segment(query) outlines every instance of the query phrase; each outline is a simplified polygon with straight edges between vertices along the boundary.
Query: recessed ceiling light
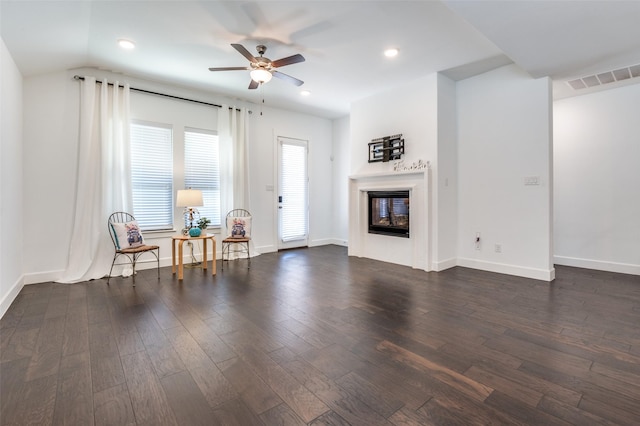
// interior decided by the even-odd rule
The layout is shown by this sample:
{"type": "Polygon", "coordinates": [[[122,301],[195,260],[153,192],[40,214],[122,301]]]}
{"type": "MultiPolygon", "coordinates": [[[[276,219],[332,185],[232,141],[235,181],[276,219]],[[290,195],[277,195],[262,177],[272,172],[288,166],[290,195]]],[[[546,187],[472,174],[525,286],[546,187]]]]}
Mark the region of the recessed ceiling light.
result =
{"type": "Polygon", "coordinates": [[[129,40],[124,39],[120,39],[119,38],[118,43],[121,48],[128,49],[134,49],[135,47],[135,43],[129,40]]]}
{"type": "Polygon", "coordinates": [[[308,90],[303,90],[299,93],[303,96],[310,96],[311,92],[308,90]]]}
{"type": "Polygon", "coordinates": [[[397,56],[399,52],[399,49],[395,48],[389,48],[384,51],[384,55],[389,58],[397,56]]]}

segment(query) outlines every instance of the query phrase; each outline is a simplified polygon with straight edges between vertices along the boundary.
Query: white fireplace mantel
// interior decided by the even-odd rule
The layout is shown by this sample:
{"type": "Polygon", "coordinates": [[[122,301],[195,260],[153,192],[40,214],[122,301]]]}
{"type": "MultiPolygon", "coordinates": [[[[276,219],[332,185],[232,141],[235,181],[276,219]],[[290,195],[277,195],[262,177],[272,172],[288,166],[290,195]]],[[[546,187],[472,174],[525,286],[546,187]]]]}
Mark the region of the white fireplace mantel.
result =
{"type": "Polygon", "coordinates": [[[429,191],[429,169],[407,171],[354,174],[349,177],[349,255],[368,258],[400,264],[427,271],[430,271],[430,260],[429,239],[431,224],[429,205],[430,198],[429,191]],[[368,233],[368,191],[377,191],[379,190],[409,190],[410,206],[410,238],[402,238],[368,233]]]}
{"type": "Polygon", "coordinates": [[[361,180],[381,178],[389,177],[389,178],[398,176],[425,175],[425,169],[420,170],[395,172],[384,171],[386,172],[365,173],[359,174],[350,175],[349,178],[351,180],[361,180]]]}

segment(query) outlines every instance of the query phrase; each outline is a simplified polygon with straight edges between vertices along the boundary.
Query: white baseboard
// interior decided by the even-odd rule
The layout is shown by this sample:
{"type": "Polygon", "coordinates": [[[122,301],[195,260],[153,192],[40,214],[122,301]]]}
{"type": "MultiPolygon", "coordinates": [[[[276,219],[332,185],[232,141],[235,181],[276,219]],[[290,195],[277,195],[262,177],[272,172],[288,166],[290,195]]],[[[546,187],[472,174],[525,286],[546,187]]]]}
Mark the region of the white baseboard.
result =
{"type": "MultiPolygon", "coordinates": [[[[347,247],[349,243],[345,240],[336,239],[330,238],[332,239],[322,239],[310,241],[308,243],[308,247],[313,247],[333,244],[342,246],[347,247]]],[[[277,252],[278,250],[277,246],[273,245],[266,245],[264,246],[256,247],[256,250],[260,253],[268,253],[277,252]]]]}
{"type": "MultiPolygon", "coordinates": [[[[57,271],[50,271],[25,274],[24,279],[24,284],[27,285],[58,281],[64,274],[64,270],[59,270],[57,271]]],[[[136,270],[143,270],[156,268],[156,262],[155,258],[149,259],[144,258],[144,259],[136,263],[136,270]]],[[[172,261],[171,257],[160,257],[160,267],[169,267],[172,265],[172,261]]],[[[121,273],[122,265],[115,264],[114,269],[114,277],[120,273],[121,273]]],[[[191,262],[190,254],[189,257],[184,256],[182,261],[186,264],[191,262]]],[[[201,259],[201,255],[198,253],[198,259],[201,259]]],[[[210,256],[207,261],[210,262],[210,256]]]]}
{"type": "Polygon", "coordinates": [[[266,253],[277,252],[278,250],[276,246],[272,245],[268,245],[264,246],[256,247],[257,252],[262,254],[266,253]]]}
{"type": "Polygon", "coordinates": [[[54,282],[62,277],[64,270],[57,270],[53,271],[48,271],[40,272],[25,274],[24,277],[24,284],[27,285],[43,283],[48,282],[54,282]]]}
{"type": "Polygon", "coordinates": [[[309,242],[309,247],[313,247],[327,245],[334,245],[345,246],[345,248],[348,244],[347,240],[343,240],[332,238],[328,238],[326,239],[322,239],[316,240],[309,242]]]}
{"type": "Polygon", "coordinates": [[[462,258],[458,258],[457,265],[460,266],[492,272],[518,276],[550,282],[555,279],[555,269],[547,270],[538,269],[491,262],[481,261],[474,259],[462,258]]]}
{"type": "Polygon", "coordinates": [[[4,296],[0,302],[0,318],[2,318],[8,309],[22,289],[24,285],[24,276],[21,276],[14,284],[8,292],[4,296]]]}
{"type": "Polygon", "coordinates": [[[457,260],[456,258],[451,258],[442,261],[432,262],[432,270],[438,272],[448,269],[449,269],[458,265],[457,260]]]}
{"type": "Polygon", "coordinates": [[[563,256],[554,256],[554,263],[558,265],[575,267],[598,270],[619,273],[636,275],[640,275],[640,265],[634,264],[629,264],[589,259],[576,258],[563,256]]]}

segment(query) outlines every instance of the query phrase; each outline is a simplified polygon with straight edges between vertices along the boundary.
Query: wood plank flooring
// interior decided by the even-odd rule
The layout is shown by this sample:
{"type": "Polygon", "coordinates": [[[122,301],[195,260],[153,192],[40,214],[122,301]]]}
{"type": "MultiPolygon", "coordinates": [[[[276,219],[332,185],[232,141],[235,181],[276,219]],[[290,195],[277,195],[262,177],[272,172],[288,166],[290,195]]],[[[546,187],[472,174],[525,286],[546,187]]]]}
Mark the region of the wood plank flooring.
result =
{"type": "Polygon", "coordinates": [[[97,280],[73,285],[50,283],[25,286],[0,322],[0,425],[469,425],[545,425],[640,424],[640,277],[558,266],[556,281],[550,283],[462,268],[431,273],[367,259],[349,258],[344,247],[325,246],[255,256],[248,271],[245,261],[233,261],[214,277],[199,269],[185,269],[185,280],[179,283],[169,268],[162,268],[159,282],[153,269],[139,272],[134,289],[130,279],[97,280]]]}

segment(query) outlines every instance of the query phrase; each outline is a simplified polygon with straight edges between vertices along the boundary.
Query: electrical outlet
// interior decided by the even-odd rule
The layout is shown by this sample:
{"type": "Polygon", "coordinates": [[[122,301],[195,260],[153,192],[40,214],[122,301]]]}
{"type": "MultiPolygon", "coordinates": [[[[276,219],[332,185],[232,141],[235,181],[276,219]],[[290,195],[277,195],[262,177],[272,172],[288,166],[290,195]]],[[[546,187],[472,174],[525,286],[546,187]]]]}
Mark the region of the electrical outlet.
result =
{"type": "Polygon", "coordinates": [[[502,248],[501,244],[495,244],[495,252],[498,253],[502,253],[502,248]]]}
{"type": "Polygon", "coordinates": [[[527,186],[535,186],[540,185],[540,180],[539,176],[528,176],[524,177],[524,185],[527,186]]]}

